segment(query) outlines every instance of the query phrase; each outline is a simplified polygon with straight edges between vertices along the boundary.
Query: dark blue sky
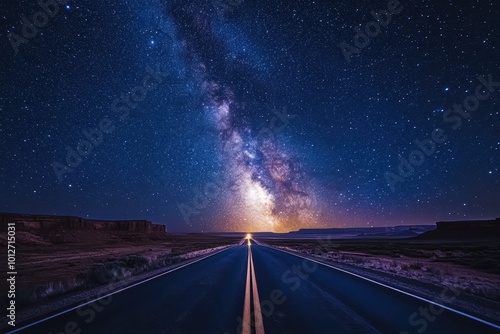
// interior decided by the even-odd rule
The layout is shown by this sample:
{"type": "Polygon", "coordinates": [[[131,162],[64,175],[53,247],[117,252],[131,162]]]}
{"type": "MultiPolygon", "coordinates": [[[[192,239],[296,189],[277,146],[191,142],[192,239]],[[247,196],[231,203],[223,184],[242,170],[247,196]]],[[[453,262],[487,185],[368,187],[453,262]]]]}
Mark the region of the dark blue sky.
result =
{"type": "Polygon", "coordinates": [[[1,39],[0,72],[0,211],[54,214],[113,219],[142,218],[165,224],[171,231],[250,230],[284,231],[301,227],[338,227],[433,223],[437,220],[499,217],[500,211],[499,129],[500,69],[500,4],[494,1],[401,2],[396,7],[383,0],[356,5],[348,1],[162,1],[156,0],[122,1],[118,4],[83,0],[50,7],[53,16],[38,13],[43,9],[31,0],[0,4],[1,39]],[[22,17],[40,27],[23,28],[22,17]],[[380,12],[394,6],[390,19],[380,12]],[[381,24],[375,23],[372,12],[380,14],[381,24]]]}

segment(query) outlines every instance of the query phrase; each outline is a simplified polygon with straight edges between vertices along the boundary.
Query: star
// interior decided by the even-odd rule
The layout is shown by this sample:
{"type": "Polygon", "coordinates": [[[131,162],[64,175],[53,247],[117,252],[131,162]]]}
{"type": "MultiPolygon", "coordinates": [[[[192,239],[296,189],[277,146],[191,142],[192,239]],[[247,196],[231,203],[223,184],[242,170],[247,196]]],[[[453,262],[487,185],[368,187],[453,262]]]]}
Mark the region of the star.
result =
{"type": "MultiPolygon", "coordinates": [[[[471,109],[478,85],[500,81],[493,69],[500,68],[500,58],[495,54],[500,33],[497,2],[485,1],[480,10],[457,3],[451,13],[448,2],[418,3],[394,16],[377,36],[364,30],[381,10],[367,3],[316,1],[313,5],[296,0],[243,2],[222,16],[210,1],[128,1],[127,7],[111,1],[98,1],[92,9],[70,4],[61,5],[65,18],[51,17],[44,27],[15,2],[8,2],[3,19],[8,33],[23,36],[23,15],[38,31],[15,48],[7,36],[1,63],[9,69],[2,78],[0,137],[3,160],[0,169],[2,189],[13,189],[0,194],[0,211],[49,213],[111,219],[134,217],[168,225],[168,230],[182,232],[252,230],[286,231],[307,227],[350,227],[416,223],[433,224],[436,220],[458,217],[499,217],[500,211],[492,196],[500,192],[497,172],[499,143],[496,129],[500,126],[497,89],[483,89],[478,113],[472,111],[466,121],[461,110],[471,109]],[[343,42],[351,47],[348,62],[340,46],[343,42]],[[392,190],[386,176],[399,181],[392,190]],[[58,172],[65,171],[61,181],[58,172]]],[[[34,33],[25,21],[24,32],[34,33]]]]}

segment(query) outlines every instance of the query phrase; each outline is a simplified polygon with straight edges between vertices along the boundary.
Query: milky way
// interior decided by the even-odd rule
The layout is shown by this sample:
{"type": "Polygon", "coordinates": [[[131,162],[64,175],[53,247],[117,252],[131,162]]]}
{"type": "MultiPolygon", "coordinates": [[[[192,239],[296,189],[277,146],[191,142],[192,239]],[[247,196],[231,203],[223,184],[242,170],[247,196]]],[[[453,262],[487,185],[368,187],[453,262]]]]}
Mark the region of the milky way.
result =
{"type": "MultiPolygon", "coordinates": [[[[214,14],[205,12],[181,2],[167,7],[178,27],[178,36],[186,59],[203,98],[203,104],[207,126],[214,130],[218,139],[218,150],[222,163],[222,171],[231,187],[222,189],[224,193],[226,215],[220,215],[221,219],[229,221],[229,228],[234,230],[267,231],[287,231],[301,227],[314,226],[317,217],[315,196],[299,160],[281,148],[274,133],[278,120],[276,116],[272,123],[272,128],[265,128],[258,131],[250,125],[246,114],[255,113],[245,102],[234,89],[239,83],[248,84],[238,64],[224,57],[228,53],[222,40],[214,35],[211,23],[214,14]],[[222,72],[232,80],[217,75],[222,72]]],[[[285,125],[296,116],[288,115],[286,110],[274,112],[281,117],[281,127],[285,125]]]]}

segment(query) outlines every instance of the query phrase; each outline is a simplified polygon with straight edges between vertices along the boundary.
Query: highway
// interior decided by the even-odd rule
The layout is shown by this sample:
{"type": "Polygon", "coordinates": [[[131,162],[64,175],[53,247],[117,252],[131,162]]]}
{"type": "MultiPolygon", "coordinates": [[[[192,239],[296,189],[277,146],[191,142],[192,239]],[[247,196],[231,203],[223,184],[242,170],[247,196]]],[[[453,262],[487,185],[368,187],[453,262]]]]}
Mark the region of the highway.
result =
{"type": "Polygon", "coordinates": [[[444,309],[433,303],[363,278],[296,255],[262,245],[250,239],[222,251],[83,305],[79,305],[46,318],[42,318],[18,328],[13,333],[50,333],[54,334],[115,333],[200,333],[215,334],[314,333],[393,333],[397,334],[418,333],[500,333],[498,326],[450,309],[444,309]]]}

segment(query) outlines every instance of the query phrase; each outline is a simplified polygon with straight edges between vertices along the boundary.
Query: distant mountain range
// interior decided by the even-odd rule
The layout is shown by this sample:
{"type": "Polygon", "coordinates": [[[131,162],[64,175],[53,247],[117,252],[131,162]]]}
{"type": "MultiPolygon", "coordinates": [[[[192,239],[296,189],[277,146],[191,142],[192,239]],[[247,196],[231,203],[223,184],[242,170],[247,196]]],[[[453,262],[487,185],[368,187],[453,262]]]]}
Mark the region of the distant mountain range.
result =
{"type": "MultiPolygon", "coordinates": [[[[436,227],[432,225],[408,225],[406,226],[376,227],[358,228],[336,228],[314,229],[301,229],[297,231],[293,231],[286,233],[258,232],[252,233],[253,236],[257,238],[276,238],[299,239],[313,239],[319,237],[324,238],[329,236],[329,237],[337,239],[351,239],[400,238],[408,238],[417,236],[425,232],[435,229],[436,227]]],[[[243,233],[214,233],[223,236],[243,236],[243,233]]]]}
{"type": "MultiPolygon", "coordinates": [[[[252,233],[253,237],[262,239],[271,238],[302,239],[309,239],[329,237],[335,239],[402,239],[406,238],[429,239],[448,239],[452,240],[471,239],[500,239],[500,218],[489,220],[452,221],[438,222],[434,225],[415,225],[380,227],[354,228],[346,228],[302,229],[285,233],[261,232],[256,232],[252,233]]],[[[213,233],[214,235],[227,236],[243,237],[246,233],[228,232],[226,233],[213,233]]]]}

